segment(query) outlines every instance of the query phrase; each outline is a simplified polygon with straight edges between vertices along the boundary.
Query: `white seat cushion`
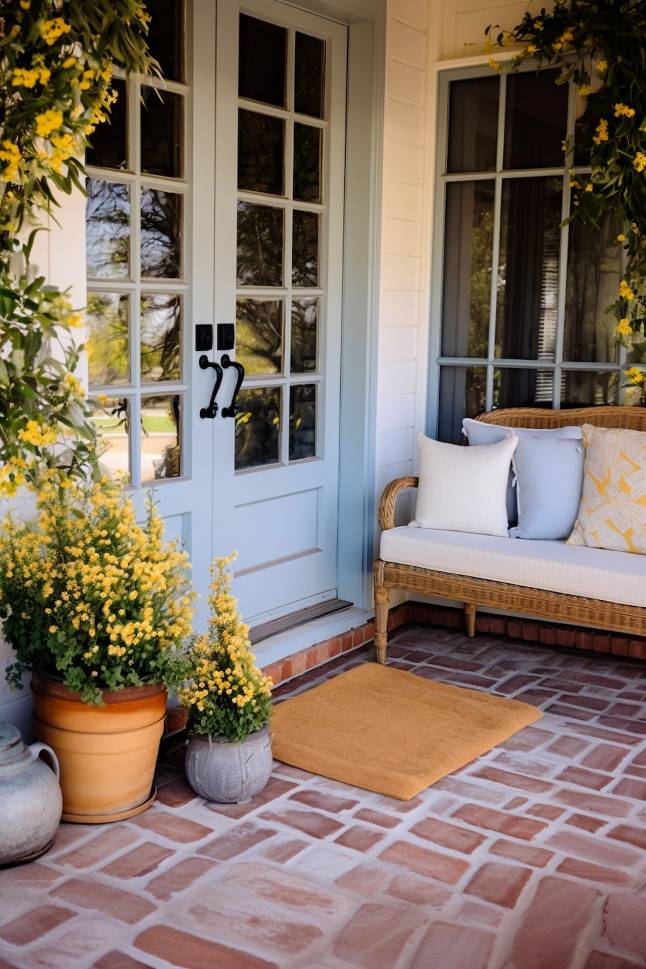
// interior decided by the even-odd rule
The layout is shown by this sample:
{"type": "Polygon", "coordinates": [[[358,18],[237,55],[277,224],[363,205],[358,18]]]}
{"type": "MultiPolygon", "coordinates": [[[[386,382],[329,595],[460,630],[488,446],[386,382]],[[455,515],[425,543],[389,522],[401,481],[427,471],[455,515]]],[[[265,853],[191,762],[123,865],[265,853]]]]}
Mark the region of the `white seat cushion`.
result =
{"type": "Polygon", "coordinates": [[[380,557],[385,561],[513,584],[629,605],[646,607],[646,555],[567,545],[564,541],[544,540],[516,540],[503,537],[435,530],[405,526],[384,531],[381,536],[380,557]]]}

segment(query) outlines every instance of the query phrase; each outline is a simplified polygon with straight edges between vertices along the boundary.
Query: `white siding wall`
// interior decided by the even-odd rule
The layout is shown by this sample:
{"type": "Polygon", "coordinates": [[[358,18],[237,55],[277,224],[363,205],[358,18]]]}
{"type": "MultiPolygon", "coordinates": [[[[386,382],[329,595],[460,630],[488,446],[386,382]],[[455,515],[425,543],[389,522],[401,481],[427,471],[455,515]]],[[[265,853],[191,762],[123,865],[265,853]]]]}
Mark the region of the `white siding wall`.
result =
{"type": "MultiPolygon", "coordinates": [[[[37,274],[45,276],[48,282],[63,289],[70,287],[70,297],[74,307],[84,307],[86,300],[85,277],[84,221],[85,199],[79,194],[75,193],[74,197],[64,198],[62,206],[54,212],[59,225],[51,219],[49,223],[49,231],[40,233],[35,244],[32,259],[37,274]]],[[[17,724],[27,735],[31,731],[31,705],[28,688],[21,693],[11,692],[6,684],[4,673],[7,665],[12,662],[13,652],[0,636],[0,722],[9,721],[17,724]]],[[[4,515],[9,503],[0,501],[0,514],[4,515]]]]}

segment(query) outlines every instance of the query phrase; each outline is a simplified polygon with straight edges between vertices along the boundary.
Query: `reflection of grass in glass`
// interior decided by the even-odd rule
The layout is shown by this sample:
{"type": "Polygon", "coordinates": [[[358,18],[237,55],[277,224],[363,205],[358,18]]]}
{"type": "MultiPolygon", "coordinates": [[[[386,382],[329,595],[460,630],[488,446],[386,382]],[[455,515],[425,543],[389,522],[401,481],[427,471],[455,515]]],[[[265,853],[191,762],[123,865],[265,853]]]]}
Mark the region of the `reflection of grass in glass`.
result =
{"type": "Polygon", "coordinates": [[[145,433],[163,433],[175,435],[176,431],[175,425],[170,416],[161,414],[156,415],[142,415],[142,426],[145,433]]]}

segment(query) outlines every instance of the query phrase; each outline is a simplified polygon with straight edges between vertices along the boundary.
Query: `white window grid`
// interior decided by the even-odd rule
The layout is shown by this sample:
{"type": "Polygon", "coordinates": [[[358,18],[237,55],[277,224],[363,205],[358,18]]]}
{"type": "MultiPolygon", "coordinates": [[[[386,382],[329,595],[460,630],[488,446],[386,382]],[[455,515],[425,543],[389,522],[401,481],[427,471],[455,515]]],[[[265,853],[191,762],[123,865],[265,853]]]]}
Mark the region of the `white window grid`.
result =
{"type": "MultiPolygon", "coordinates": [[[[191,272],[190,259],[191,219],[191,188],[188,174],[191,170],[191,112],[190,87],[188,83],[133,74],[126,79],[121,71],[115,71],[115,77],[125,81],[126,95],[126,138],[127,160],[125,169],[112,169],[87,165],[88,178],[125,185],[128,189],[130,214],[129,232],[129,276],[122,278],[87,278],[87,291],[123,294],[128,298],[130,381],[123,384],[91,385],[89,391],[90,398],[106,397],[127,400],[128,408],[130,485],[135,488],[142,485],[141,454],[141,429],[142,397],[180,397],[180,425],[178,429],[181,459],[181,476],[154,480],[155,486],[167,486],[190,477],[190,428],[191,396],[188,378],[191,352],[191,272]],[[142,88],[152,88],[162,93],[174,93],[184,97],[181,154],[183,168],[181,177],[164,177],[141,172],[140,112],[144,110],[141,100],[142,88]],[[182,215],[180,237],[180,256],[181,272],[178,278],[143,278],[141,271],[141,198],[144,189],[153,189],[181,196],[182,215]],[[142,382],[140,362],[141,342],[141,297],[154,294],[180,296],[182,301],[180,345],[180,380],[142,382]]],[[[186,72],[191,64],[186,56],[186,72]]]]}
{"type": "MultiPolygon", "coordinates": [[[[448,173],[449,93],[451,81],[492,76],[492,68],[482,67],[450,69],[438,73],[437,149],[433,236],[433,254],[431,296],[430,365],[428,415],[429,432],[435,434],[438,426],[439,406],[440,367],[486,367],[485,410],[490,411],[494,405],[494,370],[499,369],[519,369],[551,372],[553,382],[552,409],[561,409],[562,376],[568,373],[616,373],[618,377],[618,403],[624,403],[625,389],[620,378],[627,361],[627,350],[619,344],[616,361],[572,361],[563,359],[564,341],[569,225],[561,225],[560,233],[559,278],[556,311],[556,334],[554,358],[519,359],[496,357],[495,352],[498,272],[499,268],[502,192],[504,179],[547,177],[561,178],[563,184],[561,218],[565,220],[570,214],[571,197],[570,178],[590,175],[590,166],[567,164],[572,156],[564,156],[563,166],[526,169],[504,169],[503,164],[507,84],[508,74],[504,70],[499,73],[500,87],[498,113],[495,171],[448,173]],[[446,186],[452,182],[494,182],[493,250],[492,255],[487,357],[445,356],[441,353],[446,186]]],[[[574,82],[568,82],[567,139],[573,144],[576,116],[577,90],[574,82]]],[[[522,65],[520,70],[536,70],[535,66],[522,65]]]]}
{"type": "MultiPolygon", "coordinates": [[[[280,196],[237,189],[237,201],[279,208],[284,211],[283,236],[283,286],[237,286],[236,299],[274,299],[283,301],[283,326],[282,371],[276,374],[245,374],[243,390],[281,387],[279,462],[237,470],[235,474],[246,474],[296,463],[318,460],[322,457],[326,331],[327,309],[327,279],[329,171],[329,128],[331,88],[330,79],[330,57],[326,46],[324,66],[324,96],[323,119],[298,113],[295,109],[295,47],[298,28],[287,27],[286,89],[286,104],[284,108],[240,97],[236,100],[238,108],[283,120],[285,127],[284,158],[284,194],[280,196]],[[320,202],[311,202],[295,199],[293,195],[294,149],[294,128],[297,123],[317,128],[321,133],[320,172],[320,202]],[[293,214],[294,210],[315,213],[319,216],[318,255],[318,287],[295,287],[292,282],[292,234],[293,214]],[[291,333],[293,300],[318,298],[317,341],[317,369],[304,373],[291,373],[291,333]],[[316,448],[313,458],[289,459],[290,397],[291,386],[315,386],[316,448]]],[[[315,32],[307,32],[311,36],[317,36],[315,32]]]]}

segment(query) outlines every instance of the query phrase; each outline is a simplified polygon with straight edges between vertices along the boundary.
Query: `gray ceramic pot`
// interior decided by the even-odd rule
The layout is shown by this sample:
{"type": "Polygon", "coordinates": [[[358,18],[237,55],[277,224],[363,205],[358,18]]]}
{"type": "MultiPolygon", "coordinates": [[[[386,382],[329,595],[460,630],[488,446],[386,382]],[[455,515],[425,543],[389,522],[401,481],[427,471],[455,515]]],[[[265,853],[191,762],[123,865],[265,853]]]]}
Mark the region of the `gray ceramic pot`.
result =
{"type": "Polygon", "coordinates": [[[272,768],[272,755],[271,740],[268,725],[240,742],[229,742],[216,737],[193,735],[188,740],[185,761],[186,774],[191,787],[206,800],[221,803],[238,803],[247,801],[262,790],[268,782],[272,768]]]}
{"type": "Polygon", "coordinates": [[[47,851],[51,846],[60,821],[62,808],[62,793],[58,782],[59,770],[57,758],[52,749],[43,743],[35,743],[28,747],[23,743],[20,733],[14,725],[2,723],[0,727],[0,866],[21,863],[37,857],[47,851]],[[40,759],[41,752],[47,756],[50,766],[40,759]]]}

